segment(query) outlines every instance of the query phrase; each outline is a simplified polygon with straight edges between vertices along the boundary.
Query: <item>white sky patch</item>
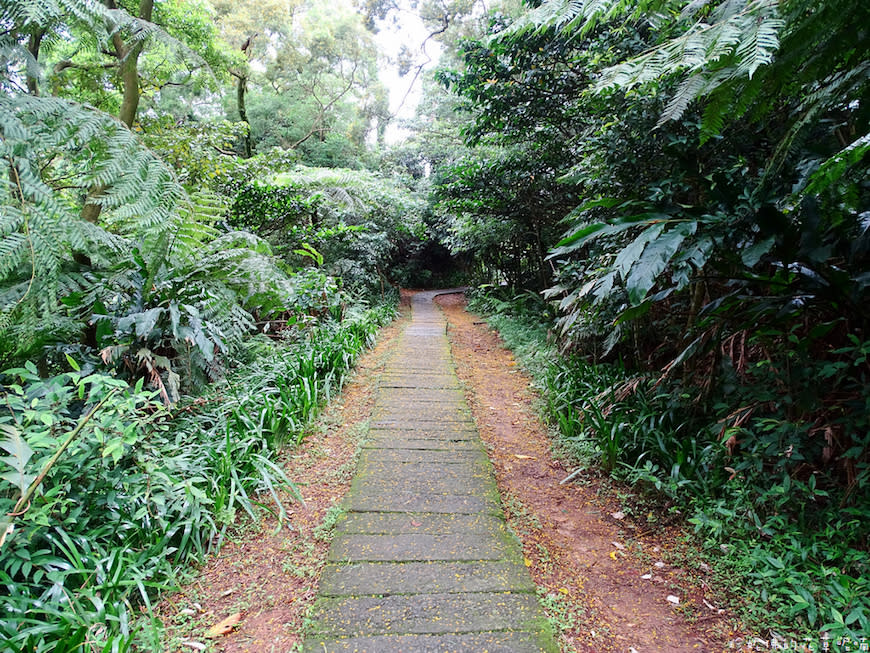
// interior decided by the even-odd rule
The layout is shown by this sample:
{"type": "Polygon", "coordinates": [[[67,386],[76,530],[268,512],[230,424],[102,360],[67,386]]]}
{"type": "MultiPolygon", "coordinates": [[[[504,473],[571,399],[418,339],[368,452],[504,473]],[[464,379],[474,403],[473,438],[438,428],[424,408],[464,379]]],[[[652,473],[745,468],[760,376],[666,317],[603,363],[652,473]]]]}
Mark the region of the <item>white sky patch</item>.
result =
{"type": "Polygon", "coordinates": [[[379,31],[374,38],[383,57],[379,72],[380,78],[389,91],[389,100],[390,112],[394,118],[386,130],[385,139],[388,144],[394,144],[403,140],[411,133],[402,128],[400,123],[413,117],[422,95],[422,76],[437,65],[442,49],[441,44],[433,39],[426,41],[430,31],[410,5],[409,0],[400,0],[398,11],[391,12],[386,19],[378,24],[379,31]],[[406,75],[400,77],[398,73],[397,57],[403,45],[409,49],[413,58],[412,67],[406,75]],[[418,68],[424,64],[424,72],[415,78],[418,68]]]}

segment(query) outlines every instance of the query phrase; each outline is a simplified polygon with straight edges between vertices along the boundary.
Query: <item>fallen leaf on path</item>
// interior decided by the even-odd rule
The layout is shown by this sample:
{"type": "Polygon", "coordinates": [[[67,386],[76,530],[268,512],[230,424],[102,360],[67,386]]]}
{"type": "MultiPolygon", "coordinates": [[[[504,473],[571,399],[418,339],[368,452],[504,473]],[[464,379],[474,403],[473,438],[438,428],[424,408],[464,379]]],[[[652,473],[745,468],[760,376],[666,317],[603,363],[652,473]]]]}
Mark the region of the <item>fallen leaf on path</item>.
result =
{"type": "Polygon", "coordinates": [[[241,619],[241,614],[237,612],[231,615],[209,628],[205,635],[208,637],[218,637],[230,633],[235,625],[239,623],[241,619]]]}
{"type": "Polygon", "coordinates": [[[418,527],[422,526],[422,522],[411,520],[410,524],[414,527],[418,527]]]}
{"type": "Polygon", "coordinates": [[[524,459],[522,460],[529,459],[536,459],[532,456],[519,454],[514,454],[517,459],[524,459]]]}
{"type": "Polygon", "coordinates": [[[525,566],[530,567],[532,566],[532,560],[528,558],[524,558],[524,560],[525,566]]]}
{"type": "Polygon", "coordinates": [[[193,641],[183,641],[181,645],[192,648],[199,651],[203,651],[207,648],[205,644],[199,642],[193,641]]]}
{"type": "Polygon", "coordinates": [[[625,550],[626,546],[618,542],[614,541],[610,543],[617,549],[621,551],[625,550]]]}

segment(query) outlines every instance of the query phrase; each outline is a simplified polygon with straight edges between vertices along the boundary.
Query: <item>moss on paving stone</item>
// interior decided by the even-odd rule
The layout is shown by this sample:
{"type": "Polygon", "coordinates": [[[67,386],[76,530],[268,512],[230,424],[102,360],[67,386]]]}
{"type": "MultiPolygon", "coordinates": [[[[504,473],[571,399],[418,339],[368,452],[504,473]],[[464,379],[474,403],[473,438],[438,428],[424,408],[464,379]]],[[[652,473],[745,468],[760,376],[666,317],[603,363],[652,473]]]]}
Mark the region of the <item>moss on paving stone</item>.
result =
{"type": "Polygon", "coordinates": [[[525,566],[516,559],[466,562],[462,561],[414,561],[406,562],[388,561],[336,564],[328,564],[321,577],[320,590],[322,595],[331,597],[369,594],[376,595],[415,594],[431,592],[521,592],[534,593],[536,589],[525,566]]]}
{"type": "Polygon", "coordinates": [[[399,512],[395,513],[385,512],[347,512],[336,528],[337,532],[374,534],[383,533],[401,534],[418,532],[422,524],[428,524],[431,532],[439,532],[445,534],[474,533],[507,533],[508,531],[503,515],[488,513],[431,513],[423,512],[415,513],[399,512]]]}
{"type": "Polygon", "coordinates": [[[364,651],[383,653],[407,653],[411,651],[419,653],[534,653],[542,651],[558,651],[558,648],[540,641],[538,634],[525,632],[488,632],[484,633],[429,635],[392,635],[348,638],[337,640],[322,640],[314,639],[305,642],[304,653],[357,653],[364,651]]]}
{"type": "Polygon", "coordinates": [[[431,304],[422,303],[417,296],[413,317],[380,382],[369,439],[361,453],[357,474],[342,504],[347,513],[338,521],[318,599],[312,610],[304,651],[440,652],[453,651],[508,652],[558,651],[552,629],[539,604],[515,536],[507,529],[491,465],[482,445],[452,367],[443,319],[431,304]]]}
{"type": "Polygon", "coordinates": [[[372,635],[389,633],[404,634],[431,634],[510,630],[533,632],[544,629],[546,620],[534,595],[527,593],[440,593],[375,597],[361,596],[318,599],[312,612],[313,620],[312,633],[328,633],[338,636],[372,635]]]}

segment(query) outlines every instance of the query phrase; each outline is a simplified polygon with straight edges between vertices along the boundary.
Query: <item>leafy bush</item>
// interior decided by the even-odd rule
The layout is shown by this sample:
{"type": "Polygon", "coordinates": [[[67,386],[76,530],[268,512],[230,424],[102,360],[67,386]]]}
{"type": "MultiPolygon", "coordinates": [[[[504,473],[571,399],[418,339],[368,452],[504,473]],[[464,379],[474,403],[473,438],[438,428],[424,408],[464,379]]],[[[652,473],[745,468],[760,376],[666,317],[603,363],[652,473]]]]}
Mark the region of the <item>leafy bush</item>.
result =
{"type": "Polygon", "coordinates": [[[40,378],[33,363],[4,373],[0,387],[7,410],[0,417],[0,445],[8,455],[0,460],[0,514],[10,515],[12,530],[3,525],[4,541],[0,546],[0,583],[3,587],[0,633],[7,651],[76,651],[88,647],[104,650],[126,650],[154,635],[139,618],[139,605],[147,610],[154,595],[170,585],[178,568],[218,546],[241,512],[255,519],[258,507],[269,510],[282,522],[287,518],[284,503],[298,494],[276,457],[281,444],[300,444],[307,423],[341,383],[359,353],[371,342],[376,329],[395,314],[390,306],[351,309],[342,323],[327,320],[306,330],[291,330],[279,345],[259,340],[250,365],[211,388],[207,394],[169,415],[155,393],[102,374],[73,371],[49,378],[40,378]]]}
{"type": "MultiPolygon", "coordinates": [[[[742,578],[741,591],[752,597],[751,616],[757,624],[798,634],[825,631],[831,636],[850,636],[857,641],[870,622],[870,585],[866,546],[870,530],[870,464],[866,459],[868,390],[852,375],[865,364],[869,343],[855,342],[836,351],[838,362],[808,359],[793,360],[795,374],[806,379],[823,377],[849,393],[856,410],[842,413],[834,424],[823,427],[800,418],[807,406],[794,411],[794,401],[781,398],[782,367],[760,360],[751,383],[736,384],[706,411],[678,380],[629,373],[617,363],[593,364],[574,354],[560,354],[546,336],[551,322],[544,307],[523,296],[517,301],[500,300],[491,295],[476,299],[474,307],[488,312],[490,321],[522,359],[542,390],[544,413],[558,433],[561,443],[578,458],[596,457],[607,472],[638,485],[689,516],[688,520],[731,588],[742,578]],[[746,406],[734,412],[732,405],[746,406]]],[[[806,393],[801,400],[821,407],[826,391],[818,397],[806,393]]]]}
{"type": "Polygon", "coordinates": [[[322,265],[329,273],[342,278],[344,287],[366,293],[381,291],[385,284],[395,282],[391,277],[401,246],[424,237],[425,227],[422,221],[423,203],[410,190],[397,181],[384,178],[371,172],[298,166],[271,177],[268,183],[243,188],[236,199],[233,219],[252,227],[272,244],[293,267],[309,262],[298,251],[307,244],[323,256],[322,265]]]}
{"type": "Polygon", "coordinates": [[[312,224],[317,218],[319,198],[305,194],[294,188],[254,182],[243,186],[236,194],[231,210],[230,220],[233,225],[260,234],[264,237],[287,230],[305,223],[312,224]]]}

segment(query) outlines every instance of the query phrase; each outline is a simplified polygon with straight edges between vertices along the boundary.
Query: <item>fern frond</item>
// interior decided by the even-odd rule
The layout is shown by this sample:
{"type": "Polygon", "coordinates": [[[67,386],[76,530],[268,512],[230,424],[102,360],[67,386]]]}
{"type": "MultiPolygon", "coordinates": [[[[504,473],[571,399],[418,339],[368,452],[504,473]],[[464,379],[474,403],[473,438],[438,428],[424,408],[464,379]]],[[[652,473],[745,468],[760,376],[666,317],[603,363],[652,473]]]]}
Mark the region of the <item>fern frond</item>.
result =
{"type": "Polygon", "coordinates": [[[672,96],[661,115],[656,126],[659,127],[669,121],[679,119],[683,114],[691,102],[698,96],[699,90],[706,86],[706,80],[704,75],[696,74],[684,79],[681,83],[676,93],[672,96]]]}
{"type": "Polygon", "coordinates": [[[780,36],[786,22],[779,16],[778,0],[734,0],[720,5],[713,14],[714,22],[698,21],[679,36],[669,40],[636,57],[605,70],[594,87],[598,92],[610,87],[628,88],[669,77],[683,75],[684,79],[660,119],[659,124],[679,118],[691,101],[708,95],[731,80],[752,80],[758,69],[771,63],[780,43],[780,36]]]}
{"type": "Polygon", "coordinates": [[[733,72],[733,77],[741,77],[745,76],[751,79],[759,67],[770,64],[776,51],[780,46],[779,34],[785,24],[782,19],[773,17],[764,17],[758,21],[751,21],[748,29],[741,35],[740,44],[736,52],[736,56],[738,63],[733,72]]]}
{"type": "Polygon", "coordinates": [[[543,33],[550,30],[566,31],[584,36],[602,23],[617,17],[629,15],[636,16],[655,13],[668,3],[662,0],[643,0],[639,2],[633,2],[629,0],[545,0],[542,4],[528,12],[513,23],[509,28],[498,34],[493,38],[518,38],[530,33],[543,33]]]}
{"type": "Polygon", "coordinates": [[[0,185],[0,281],[5,289],[0,294],[0,310],[4,333],[26,328],[34,330],[23,342],[37,343],[51,333],[68,332],[72,324],[59,300],[80,288],[78,279],[70,276],[74,254],[84,254],[93,266],[111,266],[130,254],[131,243],[156,239],[177,218],[176,203],[185,195],[167,166],[143,147],[132,133],[110,116],[64,99],[0,94],[0,156],[13,172],[0,185]],[[95,200],[105,206],[101,224],[91,224],[80,217],[83,200],[52,188],[41,162],[52,160],[79,172],[76,180],[82,189],[99,182],[109,189],[95,200]]]}

